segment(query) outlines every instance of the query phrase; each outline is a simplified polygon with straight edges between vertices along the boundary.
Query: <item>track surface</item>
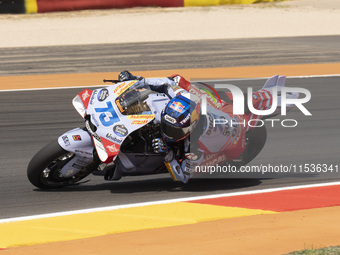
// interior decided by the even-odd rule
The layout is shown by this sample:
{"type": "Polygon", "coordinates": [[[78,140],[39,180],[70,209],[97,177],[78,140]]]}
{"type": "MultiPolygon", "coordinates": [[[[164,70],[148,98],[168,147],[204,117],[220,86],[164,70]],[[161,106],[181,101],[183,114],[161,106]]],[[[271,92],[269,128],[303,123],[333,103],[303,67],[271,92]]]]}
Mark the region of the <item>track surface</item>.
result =
{"type": "MultiPolygon", "coordinates": [[[[2,184],[0,188],[1,196],[0,204],[1,218],[5,218],[36,214],[88,208],[166,199],[260,188],[316,182],[327,180],[333,181],[340,179],[340,174],[327,174],[322,176],[311,174],[300,174],[284,175],[288,178],[268,179],[242,179],[192,180],[187,186],[182,186],[173,182],[167,174],[149,177],[132,177],[116,182],[105,182],[102,177],[94,176],[86,178],[89,182],[81,185],[54,191],[38,191],[28,181],[26,177],[26,167],[31,157],[48,142],[68,130],[83,124],[81,119],[72,107],[71,100],[80,89],[63,89],[59,90],[9,92],[0,92],[0,102],[1,132],[0,136],[1,150],[1,174],[2,184]]],[[[312,92],[312,100],[307,106],[314,116],[308,118],[303,116],[298,110],[291,111],[288,116],[298,120],[299,124],[297,128],[268,127],[268,136],[267,143],[263,151],[251,164],[256,165],[264,164],[281,165],[312,163],[337,163],[340,140],[337,127],[340,123],[340,118],[338,100],[340,78],[327,78],[291,79],[287,80],[287,86],[305,87],[312,92]]],[[[255,88],[260,88],[265,80],[254,80],[252,81],[232,81],[235,85],[243,84],[243,88],[251,84],[255,88]]]]}
{"type": "Polygon", "coordinates": [[[83,73],[120,71],[125,69],[134,70],[150,70],[196,68],[243,66],[289,64],[298,64],[332,62],[339,62],[340,57],[339,36],[310,36],[306,37],[286,37],[276,38],[201,40],[162,42],[140,43],[114,44],[81,45],[77,46],[42,47],[10,48],[0,48],[0,76],[41,74],[64,73],[83,73]]]}
{"type": "MultiPolygon", "coordinates": [[[[285,176],[288,178],[268,179],[192,180],[188,185],[182,186],[173,182],[168,175],[129,178],[116,182],[106,182],[100,177],[91,176],[88,183],[56,191],[38,191],[26,179],[26,167],[33,155],[49,141],[55,139],[64,132],[77,126],[83,127],[83,122],[71,105],[71,100],[81,89],[63,89],[59,90],[9,92],[0,92],[0,113],[1,123],[0,145],[1,179],[0,218],[5,218],[36,214],[148,201],[259,188],[317,182],[328,180],[340,180],[340,175],[326,175],[322,176],[309,174],[285,176]]],[[[135,49],[136,44],[120,48],[116,45],[97,46],[73,48],[69,47],[30,48],[16,49],[17,55],[1,53],[1,75],[5,75],[109,71],[125,69],[150,69],[166,67],[171,68],[228,66],[247,65],[282,64],[326,62],[338,61],[339,49],[335,42],[339,37],[330,37],[263,39],[256,39],[258,44],[254,44],[254,40],[227,40],[205,41],[209,46],[197,56],[199,48],[191,49],[190,42],[183,43],[186,57],[181,54],[169,57],[166,53],[170,44],[155,44],[135,49]],[[131,54],[129,59],[121,59],[114,64],[116,53],[131,54]],[[245,53],[247,42],[255,47],[245,53]],[[178,65],[177,59],[184,59],[188,61],[178,65]],[[134,59],[147,59],[146,62],[134,62],[134,59]],[[313,54],[323,45],[321,54],[313,54]],[[149,54],[144,51],[149,47],[153,49],[149,54]],[[123,63],[130,63],[121,69],[123,63]],[[226,53],[227,49],[234,54],[226,53]],[[223,50],[222,44],[227,46],[223,50]],[[27,54],[27,58],[22,57],[27,54]]],[[[289,129],[280,127],[268,128],[268,139],[265,149],[252,164],[254,165],[271,163],[275,165],[297,163],[339,163],[338,156],[340,141],[338,134],[340,115],[338,100],[340,77],[292,79],[287,80],[287,86],[305,87],[312,92],[312,101],[306,105],[314,116],[306,118],[297,110],[291,111],[287,117],[299,120],[298,128],[289,129]]],[[[243,88],[251,85],[255,89],[261,88],[265,80],[256,80],[250,81],[227,81],[243,88]]]]}

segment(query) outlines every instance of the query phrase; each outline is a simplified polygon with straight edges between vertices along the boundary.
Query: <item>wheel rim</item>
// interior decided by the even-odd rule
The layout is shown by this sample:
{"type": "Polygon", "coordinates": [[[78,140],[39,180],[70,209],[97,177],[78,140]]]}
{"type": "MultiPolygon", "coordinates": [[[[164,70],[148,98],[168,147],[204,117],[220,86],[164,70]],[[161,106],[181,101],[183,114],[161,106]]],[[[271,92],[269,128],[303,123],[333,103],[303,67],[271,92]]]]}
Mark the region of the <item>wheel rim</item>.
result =
{"type": "Polygon", "coordinates": [[[55,187],[68,185],[71,184],[73,179],[75,179],[75,176],[68,178],[66,178],[62,177],[60,171],[75,155],[72,153],[68,152],[60,156],[47,165],[45,169],[42,172],[40,178],[42,184],[48,186],[55,186],[55,187]]]}

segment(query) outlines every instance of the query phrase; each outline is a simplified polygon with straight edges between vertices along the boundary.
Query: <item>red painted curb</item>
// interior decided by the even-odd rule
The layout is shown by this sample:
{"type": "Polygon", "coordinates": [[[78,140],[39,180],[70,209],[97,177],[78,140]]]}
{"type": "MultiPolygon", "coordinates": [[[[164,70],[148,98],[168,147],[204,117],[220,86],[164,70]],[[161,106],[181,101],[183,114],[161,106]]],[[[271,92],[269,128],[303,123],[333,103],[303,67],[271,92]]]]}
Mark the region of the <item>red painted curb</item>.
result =
{"type": "Polygon", "coordinates": [[[243,195],[231,197],[227,197],[207,199],[192,201],[189,203],[197,203],[214,205],[246,208],[251,209],[256,209],[269,210],[278,212],[299,210],[335,206],[340,206],[340,185],[332,186],[312,188],[306,188],[295,190],[278,191],[276,192],[255,194],[251,195],[243,195]]]}
{"type": "Polygon", "coordinates": [[[41,13],[45,12],[66,11],[82,10],[91,9],[107,9],[116,8],[139,7],[155,6],[164,7],[180,7],[184,6],[184,0],[161,0],[163,1],[157,0],[114,0],[116,1],[108,0],[99,0],[95,1],[91,0],[37,0],[38,12],[41,13]]]}

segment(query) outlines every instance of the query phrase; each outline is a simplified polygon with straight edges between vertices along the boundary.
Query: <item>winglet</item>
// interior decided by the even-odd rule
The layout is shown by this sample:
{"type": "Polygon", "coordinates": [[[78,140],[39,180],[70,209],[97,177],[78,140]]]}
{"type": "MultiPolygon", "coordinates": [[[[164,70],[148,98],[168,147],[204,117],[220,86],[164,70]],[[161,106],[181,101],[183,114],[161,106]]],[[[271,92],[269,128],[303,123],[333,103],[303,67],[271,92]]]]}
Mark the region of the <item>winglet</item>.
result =
{"type": "Polygon", "coordinates": [[[263,88],[267,88],[276,86],[278,82],[279,76],[280,75],[276,75],[272,77],[267,80],[263,88]]]}
{"type": "Polygon", "coordinates": [[[279,86],[284,87],[286,79],[286,76],[280,76],[278,79],[277,86],[279,86]]]}

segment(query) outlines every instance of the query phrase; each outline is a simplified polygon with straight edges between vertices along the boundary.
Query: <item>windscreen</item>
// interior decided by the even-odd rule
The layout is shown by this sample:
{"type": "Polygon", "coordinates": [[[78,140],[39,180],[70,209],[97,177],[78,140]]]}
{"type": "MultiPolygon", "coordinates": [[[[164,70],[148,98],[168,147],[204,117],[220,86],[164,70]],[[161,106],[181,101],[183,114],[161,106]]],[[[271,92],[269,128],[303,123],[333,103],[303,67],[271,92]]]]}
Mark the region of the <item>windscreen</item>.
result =
{"type": "Polygon", "coordinates": [[[137,82],[132,86],[125,91],[120,95],[119,95],[115,101],[116,104],[118,108],[123,115],[127,115],[150,114],[150,109],[146,102],[144,102],[148,97],[149,94],[153,93],[153,92],[148,85],[143,82],[137,82]]]}

